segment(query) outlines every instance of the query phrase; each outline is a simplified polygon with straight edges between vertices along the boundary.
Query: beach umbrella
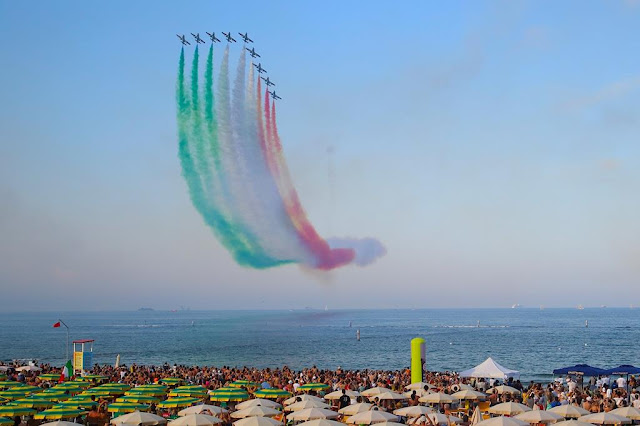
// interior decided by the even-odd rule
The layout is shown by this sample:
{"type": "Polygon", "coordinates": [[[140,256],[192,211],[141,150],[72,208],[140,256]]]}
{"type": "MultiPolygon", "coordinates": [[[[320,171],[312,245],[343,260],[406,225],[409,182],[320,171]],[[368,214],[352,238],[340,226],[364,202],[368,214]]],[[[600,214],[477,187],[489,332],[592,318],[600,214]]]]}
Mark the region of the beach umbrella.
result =
{"type": "MultiPolygon", "coordinates": [[[[587,415],[590,413],[589,411],[577,406],[568,404],[566,405],[560,405],[552,408],[548,410],[548,411],[562,416],[566,418],[578,418],[582,416],[587,415]]],[[[570,424],[566,426],[571,426],[570,424]]]]}
{"type": "Polygon", "coordinates": [[[529,426],[528,423],[517,419],[513,417],[497,416],[499,417],[494,417],[480,422],[475,425],[477,426],[529,426]]]}
{"type": "Polygon", "coordinates": [[[78,426],[78,424],[73,422],[63,421],[58,420],[58,421],[44,423],[39,426],[78,426]]]}
{"type": "Polygon", "coordinates": [[[502,394],[514,394],[516,395],[521,393],[519,390],[510,386],[505,385],[501,385],[492,388],[487,391],[488,394],[491,394],[496,393],[501,395],[502,394]]]}
{"type": "Polygon", "coordinates": [[[347,416],[351,416],[357,414],[361,412],[370,411],[374,404],[366,403],[355,403],[357,404],[352,404],[343,408],[338,410],[339,413],[347,416]]]}
{"type": "Polygon", "coordinates": [[[444,393],[430,393],[432,394],[425,395],[419,398],[419,402],[436,404],[437,403],[452,403],[456,401],[452,396],[444,393]]]}
{"type": "Polygon", "coordinates": [[[328,386],[330,385],[323,383],[309,383],[299,386],[297,390],[300,391],[318,390],[322,390],[330,387],[328,386]]]}
{"type": "Polygon", "coordinates": [[[397,416],[413,418],[428,414],[433,412],[433,409],[423,406],[412,406],[400,408],[393,411],[393,414],[397,415],[397,416]]]}
{"type": "Polygon", "coordinates": [[[621,407],[610,411],[610,413],[628,418],[634,420],[640,420],[640,412],[637,408],[631,407],[621,407]]]}
{"type": "Polygon", "coordinates": [[[180,378],[170,377],[162,379],[159,381],[168,385],[176,385],[182,383],[183,383],[184,380],[180,378]]]}
{"type": "Polygon", "coordinates": [[[303,395],[298,395],[290,398],[288,399],[283,402],[284,406],[290,405],[297,402],[298,400],[299,399],[303,401],[310,400],[318,402],[323,402],[322,398],[315,396],[307,394],[301,394],[303,395]]]}
{"type": "Polygon", "coordinates": [[[0,406],[0,417],[8,417],[13,418],[11,417],[30,415],[36,413],[36,409],[28,407],[5,405],[7,406],[0,406]]]}
{"type": "Polygon", "coordinates": [[[235,408],[239,410],[256,406],[260,406],[272,408],[277,409],[282,408],[282,405],[268,399],[254,398],[256,399],[251,399],[237,404],[235,408]]]}
{"type": "Polygon", "coordinates": [[[259,406],[255,406],[236,411],[231,413],[231,417],[237,419],[248,417],[258,416],[265,417],[273,417],[282,414],[281,412],[275,409],[267,407],[259,406]]]}
{"type": "Polygon", "coordinates": [[[54,420],[59,419],[63,419],[74,418],[86,414],[86,411],[81,410],[73,408],[59,407],[55,407],[36,414],[34,417],[36,420],[49,419],[54,420]]]}
{"type": "Polygon", "coordinates": [[[184,409],[178,412],[178,416],[186,416],[192,414],[202,414],[215,416],[229,412],[225,409],[214,405],[199,404],[199,405],[192,406],[184,409]]]}
{"type": "Polygon", "coordinates": [[[602,413],[597,413],[583,416],[578,419],[579,421],[588,423],[597,424],[624,424],[631,423],[630,419],[618,415],[605,412],[600,412],[602,413]]]}
{"type": "Polygon", "coordinates": [[[61,375],[60,373],[45,373],[39,375],[38,378],[43,381],[56,381],[60,379],[61,375]]]}
{"type": "Polygon", "coordinates": [[[50,388],[50,389],[58,391],[65,391],[71,393],[79,393],[84,391],[85,387],[73,384],[69,385],[64,385],[60,384],[50,388]]]}
{"type": "Polygon", "coordinates": [[[515,417],[516,419],[524,421],[530,424],[547,423],[553,423],[564,418],[563,416],[544,410],[532,410],[516,415],[515,417]]]}
{"type": "Polygon", "coordinates": [[[371,424],[384,422],[391,421],[397,421],[398,417],[390,413],[378,410],[371,410],[367,411],[361,412],[350,417],[347,421],[348,423],[357,424],[371,424]]]}
{"type": "Polygon", "coordinates": [[[192,397],[201,399],[205,398],[208,394],[206,388],[204,391],[198,390],[176,390],[174,389],[173,391],[169,392],[168,396],[171,397],[192,397]]]}
{"type": "Polygon", "coordinates": [[[168,423],[169,426],[211,426],[218,423],[222,423],[222,420],[216,417],[208,415],[202,414],[189,414],[181,417],[168,423]]]}
{"type": "MultiPolygon", "coordinates": [[[[115,398],[115,396],[112,392],[108,390],[93,389],[89,389],[87,390],[82,392],[77,395],[83,396],[87,396],[89,397],[94,396],[97,398],[115,398]]],[[[120,395],[119,392],[118,395],[120,395]]]]}
{"type": "Polygon", "coordinates": [[[428,383],[424,382],[417,382],[409,385],[405,386],[405,390],[420,390],[418,389],[424,390],[425,385],[428,389],[432,389],[435,387],[434,386],[428,383]]]}
{"type": "Polygon", "coordinates": [[[100,375],[91,374],[83,376],[83,379],[88,380],[99,381],[103,381],[108,380],[108,377],[106,376],[100,375]]]}
{"type": "Polygon", "coordinates": [[[150,384],[145,384],[134,387],[133,389],[158,389],[165,390],[165,391],[169,388],[167,385],[156,383],[148,383],[150,384]]]}
{"type": "Polygon", "coordinates": [[[461,423],[462,421],[461,419],[455,416],[450,415],[446,415],[438,412],[434,412],[427,414],[427,415],[435,425],[442,424],[457,423],[461,423]]]}
{"type": "Polygon", "coordinates": [[[7,425],[13,425],[14,423],[15,422],[11,419],[4,417],[0,417],[0,425],[4,426],[7,425]]]}
{"type": "Polygon", "coordinates": [[[488,412],[492,414],[505,415],[513,416],[519,414],[531,411],[531,408],[523,404],[512,402],[507,402],[499,404],[493,406],[488,409],[488,412]]]}
{"type": "Polygon", "coordinates": [[[84,410],[90,409],[95,406],[98,407],[98,402],[90,399],[85,399],[81,400],[69,400],[57,403],[56,407],[73,408],[86,409],[84,410]]]}
{"type": "Polygon", "coordinates": [[[70,389],[68,390],[75,389],[86,389],[91,387],[91,383],[90,382],[80,381],[70,381],[66,382],[60,383],[54,386],[53,388],[60,389],[70,389]]]}
{"type": "Polygon", "coordinates": [[[16,400],[11,404],[25,407],[36,408],[47,408],[51,407],[57,403],[50,400],[32,396],[16,400]]]}
{"type": "Polygon", "coordinates": [[[404,425],[403,423],[387,421],[383,422],[376,423],[376,426],[397,426],[404,425]]]}
{"type": "Polygon", "coordinates": [[[168,422],[165,418],[150,413],[136,412],[126,414],[115,418],[111,420],[111,424],[118,425],[136,425],[140,426],[164,424],[168,422]]]}
{"type": "Polygon", "coordinates": [[[331,408],[328,404],[322,402],[311,400],[306,400],[302,401],[296,402],[285,407],[285,411],[298,411],[310,408],[331,408]]]}
{"type": "Polygon", "coordinates": [[[128,402],[117,402],[108,405],[107,410],[108,412],[117,413],[129,413],[137,411],[147,411],[150,407],[147,405],[140,404],[128,402]]]}
{"type": "Polygon", "coordinates": [[[333,420],[323,419],[316,419],[314,420],[313,420],[301,423],[297,426],[344,426],[344,423],[338,422],[333,420]]]}
{"type": "Polygon", "coordinates": [[[272,418],[264,417],[249,417],[233,422],[233,426],[282,426],[282,422],[272,418]]]}
{"type": "Polygon", "coordinates": [[[34,365],[27,365],[19,367],[18,367],[14,370],[23,372],[25,371],[29,371],[34,372],[41,371],[41,368],[34,365]]]}
{"type": "Polygon", "coordinates": [[[252,381],[246,380],[237,380],[229,384],[229,387],[234,387],[238,388],[245,387],[256,387],[260,385],[260,383],[252,381]]]}
{"type": "Polygon", "coordinates": [[[487,395],[481,392],[470,390],[466,389],[468,390],[462,390],[455,393],[451,395],[452,398],[460,400],[476,400],[485,399],[487,395]]]}
{"type": "Polygon", "coordinates": [[[32,395],[36,397],[54,401],[63,401],[69,399],[72,395],[66,391],[48,389],[40,393],[32,395]]]}
{"type": "Polygon", "coordinates": [[[432,391],[423,389],[416,389],[414,390],[405,391],[403,394],[407,399],[409,399],[413,396],[414,392],[418,398],[434,393],[432,391]]]}
{"type": "MultiPolygon", "coordinates": [[[[343,394],[343,390],[338,390],[325,395],[324,398],[326,400],[337,400],[341,398],[343,394]]],[[[350,397],[351,398],[356,398],[361,395],[360,394],[359,392],[350,390],[346,390],[346,395],[350,397]]]]}
{"type": "Polygon", "coordinates": [[[469,420],[470,425],[474,426],[476,425],[483,420],[483,416],[480,410],[479,406],[476,406],[473,411],[473,413],[470,419],[469,420]]]}
{"type": "Polygon", "coordinates": [[[96,391],[105,391],[109,392],[113,394],[123,394],[132,389],[131,388],[130,386],[123,384],[115,383],[113,384],[103,384],[93,388],[92,389],[96,391]]]}
{"type": "Polygon", "coordinates": [[[158,408],[176,408],[187,407],[197,403],[201,400],[197,398],[183,397],[178,397],[174,398],[170,398],[157,404],[158,408]]]}
{"type": "Polygon", "coordinates": [[[338,417],[340,415],[336,412],[328,409],[320,408],[310,408],[294,412],[286,416],[287,420],[306,421],[318,419],[323,419],[327,418],[329,419],[338,417]]]}
{"type": "Polygon", "coordinates": [[[261,389],[253,392],[254,396],[260,398],[275,399],[279,398],[290,397],[291,393],[283,389],[275,388],[268,388],[266,389],[261,389]]]}
{"type": "Polygon", "coordinates": [[[151,395],[138,395],[128,396],[124,395],[116,399],[116,402],[127,402],[147,404],[160,402],[161,398],[151,395]]]}
{"type": "Polygon", "coordinates": [[[20,382],[14,381],[8,381],[4,380],[6,381],[0,381],[0,388],[7,388],[20,387],[24,386],[24,384],[20,382]]]}
{"type": "Polygon", "coordinates": [[[590,423],[588,423],[575,420],[570,420],[566,421],[562,421],[554,424],[554,426],[590,426],[588,425],[594,426],[590,423]]]}
{"type": "Polygon", "coordinates": [[[211,392],[210,397],[211,401],[219,401],[217,402],[226,401],[243,401],[249,399],[249,394],[245,391],[241,389],[235,388],[221,388],[211,392]]]}
{"type": "Polygon", "coordinates": [[[372,387],[374,388],[367,389],[361,392],[361,395],[366,397],[370,397],[384,392],[391,391],[390,389],[383,387],[372,387]]]}
{"type": "Polygon", "coordinates": [[[370,397],[370,399],[383,400],[403,400],[408,399],[405,395],[394,392],[388,391],[370,397]]]}
{"type": "Polygon", "coordinates": [[[149,396],[153,396],[164,397],[166,394],[166,390],[159,388],[145,388],[137,387],[129,390],[124,393],[124,395],[129,396],[145,395],[149,396]]]}

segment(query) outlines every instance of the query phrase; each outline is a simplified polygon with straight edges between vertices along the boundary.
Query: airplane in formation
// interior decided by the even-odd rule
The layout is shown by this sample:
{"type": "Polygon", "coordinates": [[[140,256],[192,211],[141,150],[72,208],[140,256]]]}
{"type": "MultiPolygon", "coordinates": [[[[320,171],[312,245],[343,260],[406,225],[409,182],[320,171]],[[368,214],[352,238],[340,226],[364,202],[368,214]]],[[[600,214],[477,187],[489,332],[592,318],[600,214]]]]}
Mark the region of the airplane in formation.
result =
{"type": "Polygon", "coordinates": [[[206,33],[210,38],[212,42],[220,42],[220,40],[215,36],[215,32],[210,33],[206,32],[206,33]]]}
{"type": "Polygon", "coordinates": [[[257,53],[256,53],[254,48],[250,49],[249,48],[245,48],[250,54],[253,58],[258,57],[260,57],[261,56],[257,53]]]}
{"type": "Polygon", "coordinates": [[[254,64],[252,65],[257,68],[258,73],[260,74],[264,72],[267,72],[267,70],[262,67],[261,64],[261,63],[256,64],[258,65],[254,64]]]}
{"type": "Polygon", "coordinates": [[[271,92],[269,92],[274,100],[278,99],[282,99],[281,97],[277,96],[275,90],[271,92]]]}
{"type": "Polygon", "coordinates": [[[191,33],[191,34],[194,38],[196,42],[196,43],[200,43],[205,44],[205,41],[200,38],[199,33],[193,34],[195,33],[191,33]]]}
{"type": "Polygon", "coordinates": [[[236,40],[231,36],[231,32],[227,33],[223,32],[222,33],[226,38],[228,42],[236,42],[236,40]]]}
{"type": "Polygon", "coordinates": [[[268,76],[267,78],[261,77],[265,82],[267,86],[275,86],[275,83],[271,82],[268,76]]]}
{"type": "Polygon", "coordinates": [[[176,34],[177,36],[180,40],[183,45],[190,45],[190,44],[186,39],[184,35],[181,36],[181,35],[176,34]]]}
{"type": "Polygon", "coordinates": [[[238,34],[242,37],[245,43],[253,43],[253,39],[252,41],[248,36],[248,32],[244,34],[239,32],[238,34]]]}

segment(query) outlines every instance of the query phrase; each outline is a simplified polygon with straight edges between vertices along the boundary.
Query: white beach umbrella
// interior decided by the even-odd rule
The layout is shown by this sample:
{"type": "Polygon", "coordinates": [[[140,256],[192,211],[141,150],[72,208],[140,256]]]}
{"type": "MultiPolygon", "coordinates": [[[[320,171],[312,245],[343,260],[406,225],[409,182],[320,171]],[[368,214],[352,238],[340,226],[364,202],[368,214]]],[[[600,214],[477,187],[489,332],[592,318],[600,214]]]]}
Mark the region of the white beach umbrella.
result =
{"type": "Polygon", "coordinates": [[[390,391],[386,391],[388,392],[383,392],[373,396],[369,397],[370,399],[381,400],[404,400],[408,399],[405,395],[390,391]]]}
{"type": "Polygon", "coordinates": [[[433,391],[422,389],[416,389],[414,390],[404,391],[403,395],[410,399],[414,392],[415,392],[418,397],[419,398],[433,393],[433,391]]]}
{"type": "Polygon", "coordinates": [[[515,417],[516,419],[524,421],[530,424],[549,423],[553,423],[559,420],[564,419],[564,417],[558,414],[543,410],[532,410],[516,415],[515,417]]]}
{"type": "Polygon", "coordinates": [[[579,418],[579,421],[584,422],[595,424],[624,424],[631,423],[631,420],[625,417],[619,416],[618,415],[605,412],[600,412],[602,413],[597,413],[583,416],[579,418]]]}
{"type": "Polygon", "coordinates": [[[466,389],[457,392],[451,395],[454,399],[463,400],[478,400],[485,399],[487,395],[481,392],[466,389]]]}
{"type": "Polygon", "coordinates": [[[428,389],[432,389],[435,387],[434,386],[428,383],[424,382],[417,382],[409,385],[405,386],[405,390],[417,390],[419,389],[424,390],[425,385],[428,389]]]}
{"type": "MultiPolygon", "coordinates": [[[[578,418],[589,414],[589,411],[584,409],[584,408],[573,405],[568,404],[566,405],[560,405],[552,408],[547,411],[549,411],[562,416],[566,418],[578,418]]],[[[571,426],[570,424],[566,426],[571,426]]]]}
{"type": "Polygon", "coordinates": [[[34,365],[24,365],[26,366],[22,366],[15,369],[17,371],[27,371],[36,372],[41,370],[41,368],[34,365]]]}
{"type": "Polygon", "coordinates": [[[111,420],[111,424],[116,425],[140,425],[144,426],[149,425],[153,425],[166,424],[167,420],[163,417],[148,413],[137,411],[117,417],[111,420]]]}
{"type": "Polygon", "coordinates": [[[510,386],[505,385],[501,385],[492,388],[487,391],[488,394],[498,393],[499,394],[514,394],[516,395],[521,393],[521,391],[517,389],[510,386]]]}
{"type": "Polygon", "coordinates": [[[613,414],[621,416],[634,420],[640,420],[640,412],[637,408],[631,407],[620,407],[609,412],[613,414]]]}
{"type": "Polygon", "coordinates": [[[343,408],[338,410],[339,413],[345,415],[349,416],[357,414],[361,412],[368,411],[373,407],[373,404],[367,403],[355,403],[357,404],[352,404],[343,408]]]}
{"type": "Polygon", "coordinates": [[[366,397],[370,397],[384,392],[391,391],[390,389],[383,387],[372,387],[374,388],[367,389],[361,392],[361,395],[366,397]]]}
{"type": "Polygon", "coordinates": [[[417,405],[419,406],[412,406],[400,408],[393,411],[393,414],[403,417],[407,417],[412,418],[421,416],[433,412],[433,409],[423,406],[417,405]]]}
{"type": "Polygon", "coordinates": [[[461,419],[455,416],[450,415],[446,415],[438,412],[433,412],[426,415],[429,417],[434,424],[439,425],[437,424],[461,423],[462,421],[461,419]]]}
{"type": "Polygon", "coordinates": [[[336,418],[340,415],[336,412],[328,409],[320,408],[310,408],[294,412],[286,416],[286,420],[306,421],[318,419],[329,419],[336,418]]]}
{"type": "Polygon", "coordinates": [[[41,424],[40,426],[78,426],[78,424],[73,422],[63,421],[53,421],[55,422],[50,422],[41,424]]]}
{"type": "Polygon", "coordinates": [[[512,417],[498,416],[500,417],[494,417],[480,422],[475,425],[477,426],[529,426],[529,424],[525,422],[512,417]]]}
{"type": "MultiPolygon", "coordinates": [[[[326,400],[338,400],[343,395],[342,390],[338,390],[325,395],[324,398],[326,400]]],[[[350,390],[346,390],[346,395],[350,397],[351,398],[356,398],[361,395],[360,394],[359,392],[350,390]]]]}
{"type": "Polygon", "coordinates": [[[301,394],[296,396],[289,398],[283,402],[284,406],[288,406],[297,402],[299,397],[302,401],[307,401],[309,400],[323,403],[323,400],[319,397],[307,394],[301,394]]]}
{"type": "Polygon", "coordinates": [[[591,423],[587,423],[575,420],[567,420],[569,421],[565,421],[559,422],[554,424],[554,426],[587,426],[592,425],[591,423]]]}
{"type": "Polygon", "coordinates": [[[344,423],[338,422],[333,420],[323,419],[317,419],[309,421],[298,424],[298,426],[344,426],[344,423]]]}
{"type": "Polygon", "coordinates": [[[488,412],[493,414],[506,415],[512,416],[530,411],[532,409],[525,405],[513,402],[506,402],[499,404],[493,406],[488,409],[488,412]]]}
{"type": "Polygon", "coordinates": [[[479,422],[483,421],[483,416],[480,410],[479,406],[476,406],[471,417],[469,421],[470,425],[474,426],[478,424],[479,422]]]}
{"type": "Polygon", "coordinates": [[[236,405],[236,409],[240,410],[243,409],[255,406],[262,406],[276,409],[282,407],[282,405],[278,403],[268,399],[254,398],[256,399],[251,399],[242,402],[236,405]]]}
{"type": "Polygon", "coordinates": [[[419,402],[428,403],[452,403],[456,401],[452,396],[444,393],[430,393],[432,394],[425,395],[419,398],[419,402]]]}
{"type": "Polygon", "coordinates": [[[392,414],[383,411],[377,410],[371,410],[356,414],[350,417],[346,422],[353,424],[371,424],[384,422],[391,421],[397,421],[398,417],[392,414]]]}
{"type": "Polygon", "coordinates": [[[168,423],[168,426],[211,426],[218,423],[222,423],[222,420],[216,417],[208,415],[200,414],[190,414],[185,416],[180,417],[168,423]]]}
{"type": "Polygon", "coordinates": [[[330,406],[324,402],[311,400],[307,400],[301,401],[285,406],[285,411],[298,411],[310,408],[330,408],[330,406]]]}
{"type": "Polygon", "coordinates": [[[207,415],[216,416],[227,412],[229,411],[218,406],[203,404],[192,406],[179,411],[178,414],[180,416],[186,416],[192,414],[203,414],[207,415]]]}
{"type": "Polygon", "coordinates": [[[231,417],[239,419],[241,418],[257,416],[264,417],[273,417],[282,414],[281,412],[275,409],[268,407],[258,406],[254,406],[243,409],[231,413],[231,417]]]}
{"type": "Polygon", "coordinates": [[[233,422],[233,426],[282,426],[282,422],[268,417],[249,417],[233,422]]]}

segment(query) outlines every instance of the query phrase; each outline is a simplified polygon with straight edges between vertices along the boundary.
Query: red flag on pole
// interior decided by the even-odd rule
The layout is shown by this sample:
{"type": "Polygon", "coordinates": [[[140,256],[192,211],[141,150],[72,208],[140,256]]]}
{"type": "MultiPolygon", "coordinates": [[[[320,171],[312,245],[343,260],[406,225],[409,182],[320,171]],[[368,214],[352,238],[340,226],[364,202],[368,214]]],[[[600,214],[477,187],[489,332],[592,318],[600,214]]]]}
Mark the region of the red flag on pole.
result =
{"type": "Polygon", "coordinates": [[[57,328],[61,326],[61,322],[59,321],[53,324],[53,328],[57,328]]]}

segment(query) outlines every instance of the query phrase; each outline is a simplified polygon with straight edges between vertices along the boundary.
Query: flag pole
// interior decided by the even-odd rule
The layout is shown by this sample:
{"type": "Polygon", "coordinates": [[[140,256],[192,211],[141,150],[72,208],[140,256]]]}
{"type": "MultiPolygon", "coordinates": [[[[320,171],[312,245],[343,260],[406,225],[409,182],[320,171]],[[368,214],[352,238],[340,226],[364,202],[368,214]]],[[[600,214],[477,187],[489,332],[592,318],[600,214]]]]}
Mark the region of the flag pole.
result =
{"type": "Polygon", "coordinates": [[[62,325],[64,325],[67,331],[66,350],[66,355],[65,364],[69,359],[69,328],[66,323],[64,323],[60,318],[59,321],[62,325]]]}

